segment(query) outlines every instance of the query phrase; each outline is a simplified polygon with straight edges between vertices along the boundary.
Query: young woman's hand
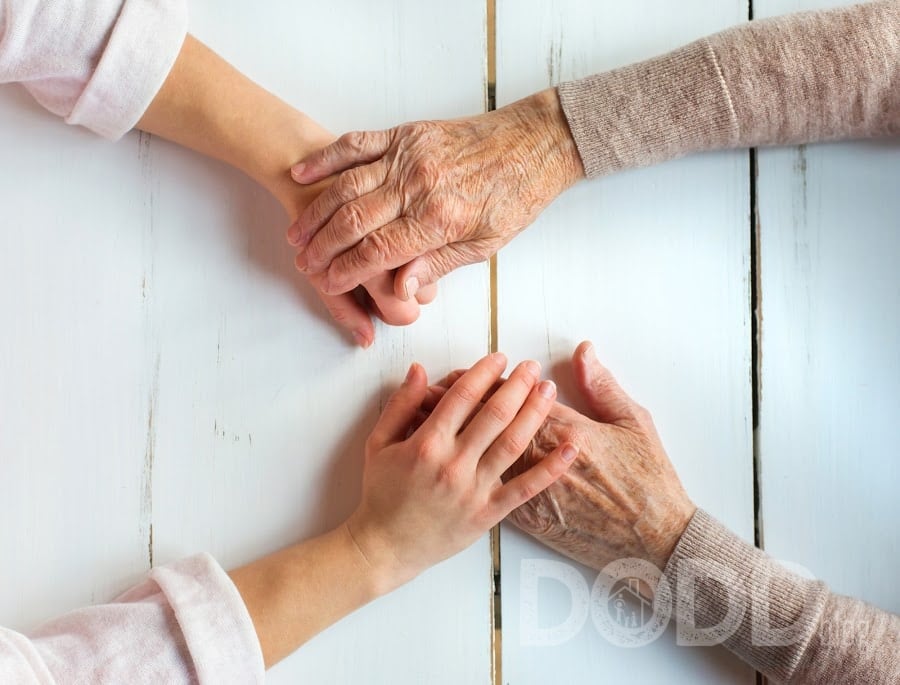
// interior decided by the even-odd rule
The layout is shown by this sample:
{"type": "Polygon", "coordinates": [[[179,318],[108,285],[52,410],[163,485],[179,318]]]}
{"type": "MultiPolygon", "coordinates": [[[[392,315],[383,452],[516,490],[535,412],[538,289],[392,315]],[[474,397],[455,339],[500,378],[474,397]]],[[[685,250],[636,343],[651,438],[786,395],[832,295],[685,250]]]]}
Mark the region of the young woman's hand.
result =
{"type": "MultiPolygon", "coordinates": [[[[529,470],[564,444],[575,445],[579,457],[559,480],[511,513],[506,519],[551,548],[597,570],[618,559],[632,556],[648,560],[662,570],[696,509],[682,485],[656,431],[651,415],[623,390],[607,368],[600,364],[589,341],[577,347],[571,362],[577,387],[591,410],[590,417],[556,402],[520,458],[503,477],[509,479],[529,470]]],[[[457,369],[430,389],[416,420],[423,423],[443,395],[465,372],[457,369]]]]}
{"type": "Polygon", "coordinates": [[[362,501],[347,523],[349,532],[381,583],[384,593],[414,577],[423,570],[464,549],[516,508],[557,480],[575,458],[576,450],[564,442],[539,462],[504,484],[500,476],[521,456],[553,405],[557,390],[551,381],[539,382],[540,367],[534,362],[522,362],[498,388],[494,388],[506,366],[506,358],[500,353],[483,358],[450,387],[424,421],[409,434],[429,390],[424,370],[414,363],[402,387],[393,394],[367,442],[362,501]]]}

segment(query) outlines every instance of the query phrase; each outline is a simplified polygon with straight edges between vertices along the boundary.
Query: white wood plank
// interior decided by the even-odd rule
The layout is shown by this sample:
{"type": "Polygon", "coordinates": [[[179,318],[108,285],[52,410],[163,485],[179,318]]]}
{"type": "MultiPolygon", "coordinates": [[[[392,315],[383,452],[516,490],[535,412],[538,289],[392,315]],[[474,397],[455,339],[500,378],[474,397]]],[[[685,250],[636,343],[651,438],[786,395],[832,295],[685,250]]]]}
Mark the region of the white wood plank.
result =
{"type": "MultiPolygon", "coordinates": [[[[285,218],[272,200],[236,173],[156,140],[151,145],[154,191],[153,277],[149,296],[160,361],[156,417],[153,512],[155,561],[163,562],[200,549],[211,550],[227,567],[336,525],[358,500],[364,439],[388,391],[399,382],[414,359],[438,374],[470,362],[487,351],[488,281],[484,265],[460,272],[444,284],[440,298],[411,329],[379,329],[375,346],[367,352],[351,348],[328,323],[291,265],[292,253],[284,243],[285,218]]],[[[438,7],[405,0],[374,4],[355,0],[327,3],[224,3],[193,2],[192,29],[243,70],[336,131],[385,126],[421,117],[448,117],[484,110],[484,2],[471,0],[438,7]]],[[[485,538],[473,548],[329,630],[270,673],[272,683],[488,683],[490,676],[490,558],[485,538]]]]}
{"type": "Polygon", "coordinates": [[[147,263],[143,157],[136,135],[113,147],[88,133],[67,127],[39,107],[18,85],[0,88],[0,147],[3,151],[0,191],[4,206],[0,237],[0,385],[0,579],[0,619],[2,625],[24,630],[71,608],[112,597],[149,568],[149,483],[145,466],[152,367],[145,345],[148,319],[141,286],[147,263]]]}
{"type": "MultiPolygon", "coordinates": [[[[900,500],[896,492],[900,477],[896,446],[900,440],[900,275],[895,264],[900,248],[900,198],[896,190],[900,171],[900,147],[896,140],[814,145],[760,151],[758,188],[762,300],[759,453],[761,468],[761,523],[764,548],[777,557],[801,564],[828,583],[834,591],[864,599],[893,612],[900,612],[896,570],[900,565],[900,500]]],[[[755,3],[757,17],[834,6],[834,2],[762,0],[755,3]]]]}
{"type": "MultiPolygon", "coordinates": [[[[653,413],[672,460],[693,499],[745,538],[753,539],[749,289],[749,168],[747,152],[729,152],[697,156],[588,183],[567,192],[499,258],[499,347],[515,359],[534,357],[551,366],[567,361],[579,339],[590,338],[623,385],[653,413]]],[[[498,7],[498,106],[549,85],[652,56],[746,18],[746,3],[696,0],[676,4],[654,0],[628,3],[500,0],[498,7]]],[[[721,649],[677,648],[672,628],[651,645],[635,649],[617,648],[605,640],[588,620],[575,636],[556,646],[527,646],[521,633],[523,565],[531,559],[563,561],[561,557],[508,527],[502,528],[503,681],[508,683],[557,682],[754,682],[754,673],[721,649]]],[[[543,628],[553,626],[569,615],[572,599],[554,580],[538,585],[538,617],[543,628]]],[[[571,564],[590,586],[597,573],[571,564]]]]}
{"type": "MultiPolygon", "coordinates": [[[[291,252],[283,242],[285,219],[273,201],[236,172],[165,143],[133,134],[114,146],[59,123],[16,88],[0,89],[0,145],[4,151],[2,264],[0,360],[2,428],[0,432],[0,583],[7,589],[0,602],[2,624],[22,629],[78,605],[109,599],[155,564],[201,550],[211,551],[228,567],[332,526],[357,502],[363,440],[386,394],[415,359],[438,374],[474,360],[488,349],[488,280],[485,266],[467,269],[446,280],[441,297],[410,330],[380,328],[374,350],[355,351],[336,333],[291,266],[291,252]]],[[[193,2],[192,29],[251,76],[337,130],[388,125],[423,116],[446,117],[481,111],[484,103],[485,6],[473,0],[429,8],[407,0],[376,4],[347,0],[323,4],[193,2]]],[[[270,682],[376,682],[487,683],[490,679],[490,557],[485,540],[322,635],[270,674],[270,682]]]]}

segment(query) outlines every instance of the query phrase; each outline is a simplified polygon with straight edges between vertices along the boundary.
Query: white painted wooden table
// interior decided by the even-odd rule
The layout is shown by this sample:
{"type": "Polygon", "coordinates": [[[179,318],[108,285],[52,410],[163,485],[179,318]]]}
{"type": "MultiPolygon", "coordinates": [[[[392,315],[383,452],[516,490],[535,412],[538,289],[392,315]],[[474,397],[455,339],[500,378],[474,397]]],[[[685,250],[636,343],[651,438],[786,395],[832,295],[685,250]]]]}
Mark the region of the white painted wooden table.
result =
{"type": "MultiPolygon", "coordinates": [[[[436,374],[471,362],[490,347],[490,286],[486,266],[469,267],[444,280],[441,296],[410,329],[380,329],[374,349],[355,351],[326,323],[323,311],[293,271],[283,237],[284,219],[274,201],[235,171],[136,132],[114,146],[61,124],[15,87],[0,88],[3,224],[0,240],[0,421],[0,622],[23,631],[73,607],[109,599],[155,565],[204,549],[230,567],[338,522],[356,502],[362,443],[388,389],[415,359],[436,374]]],[[[652,410],[670,453],[693,499],[749,540],[754,536],[754,451],[758,476],[760,540],[778,557],[804,565],[837,589],[900,612],[894,573],[900,564],[897,444],[900,438],[900,274],[894,265],[900,248],[900,148],[895,140],[759,151],[754,194],[750,152],[738,151],[702,155],[581,185],[559,200],[498,259],[498,346],[516,360],[532,356],[551,366],[567,359],[578,340],[589,337],[628,390],[652,410]],[[759,298],[758,427],[754,430],[752,288],[759,298]]],[[[483,111],[486,85],[486,6],[483,0],[423,4],[412,0],[250,3],[193,1],[191,30],[248,74],[337,131],[483,111]]],[[[486,536],[469,550],[325,632],[269,674],[272,683],[491,683],[491,554],[486,536]]],[[[547,85],[644,58],[748,18],[747,2],[710,0],[612,2],[497,0],[497,105],[547,85]]],[[[678,648],[670,631],[651,645],[631,650],[613,646],[587,620],[558,645],[534,644],[534,632],[563,623],[575,605],[559,581],[526,577],[535,560],[562,562],[562,558],[504,526],[501,532],[502,682],[752,682],[755,675],[718,648],[678,648]],[[523,589],[536,581],[537,627],[522,611],[523,589]]],[[[755,17],[801,8],[788,0],[755,0],[755,17]]],[[[589,587],[596,574],[569,564],[589,587]]]]}

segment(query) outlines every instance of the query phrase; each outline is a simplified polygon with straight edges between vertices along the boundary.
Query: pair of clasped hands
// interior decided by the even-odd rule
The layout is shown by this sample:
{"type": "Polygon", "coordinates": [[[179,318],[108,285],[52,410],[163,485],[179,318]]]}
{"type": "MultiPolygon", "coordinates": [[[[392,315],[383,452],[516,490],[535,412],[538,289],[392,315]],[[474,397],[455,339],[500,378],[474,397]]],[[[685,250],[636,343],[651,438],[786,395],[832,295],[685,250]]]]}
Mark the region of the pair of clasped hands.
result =
{"type": "MultiPolygon", "coordinates": [[[[596,358],[592,344],[584,342],[574,352],[571,371],[593,417],[584,416],[556,401],[556,384],[540,378],[541,369],[535,361],[521,362],[503,379],[507,359],[498,352],[430,386],[423,368],[413,363],[403,384],[391,397],[367,442],[362,502],[346,527],[367,560],[377,568],[390,568],[384,591],[406,581],[423,569],[463,549],[505,517],[552,548],[598,570],[613,560],[628,556],[644,558],[662,569],[696,508],[689,499],[665,453],[648,412],[634,402],[596,358]]],[[[486,259],[533,220],[545,205],[579,177],[565,165],[539,164],[528,186],[492,164],[521,169],[511,150],[523,139],[494,120],[488,136],[478,129],[486,123],[478,117],[454,122],[422,122],[383,132],[347,134],[292,167],[292,180],[319,193],[288,229],[288,242],[298,249],[295,265],[310,278],[334,316],[336,298],[341,298],[339,320],[363,348],[373,343],[374,333],[369,316],[350,291],[364,287],[375,314],[390,324],[405,325],[417,319],[419,306],[434,299],[437,279],[457,267],[486,259]],[[488,140],[488,149],[471,165],[472,142],[488,140]]]]}

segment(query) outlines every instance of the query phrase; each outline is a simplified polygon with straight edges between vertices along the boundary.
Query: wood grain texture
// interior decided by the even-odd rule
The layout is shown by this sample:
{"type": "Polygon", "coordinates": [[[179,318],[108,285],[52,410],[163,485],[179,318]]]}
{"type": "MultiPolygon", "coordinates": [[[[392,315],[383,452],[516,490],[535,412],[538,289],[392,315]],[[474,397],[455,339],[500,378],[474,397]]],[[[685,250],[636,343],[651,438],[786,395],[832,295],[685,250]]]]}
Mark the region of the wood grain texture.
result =
{"type": "MultiPolygon", "coordinates": [[[[749,288],[749,165],[746,151],[701,155],[580,185],[563,196],[528,230],[499,256],[499,348],[515,359],[537,357],[560,381],[565,396],[579,406],[568,390],[566,362],[580,339],[593,339],[599,355],[629,392],[651,410],[676,468],[693,499],[747,539],[753,536],[749,288]]],[[[631,3],[503,0],[498,4],[498,106],[535,90],[664,52],[695,38],[746,19],[746,2],[699,1],[672,3],[652,0],[631,3]]],[[[523,583],[527,585],[531,559],[562,561],[560,557],[505,526],[502,540],[503,682],[514,684],[538,682],[755,682],[753,673],[721,649],[677,648],[671,628],[654,644],[635,649],[616,648],[602,637],[590,619],[573,636],[554,646],[525,645],[523,583]]],[[[541,627],[552,627],[570,615],[573,601],[559,581],[545,580],[538,583],[537,617],[541,627]]],[[[571,564],[590,586],[597,574],[571,564]]]]}
{"type": "MultiPolygon", "coordinates": [[[[900,613],[900,596],[895,573],[900,564],[900,498],[897,494],[900,470],[896,456],[900,433],[900,277],[896,264],[900,248],[900,200],[897,183],[900,172],[900,147],[897,140],[853,142],[760,150],[758,190],[761,292],[761,380],[759,440],[762,539],[764,548],[774,556],[801,565],[829,584],[833,591],[865,599],[885,609],[900,613]]],[[[836,5],[832,2],[765,0],[754,2],[757,17],[836,5]]]]}
{"type": "MultiPolygon", "coordinates": [[[[334,525],[356,505],[364,439],[387,395],[415,359],[436,375],[475,361],[488,347],[488,279],[485,265],[461,271],[443,283],[441,296],[411,329],[378,329],[376,346],[368,351],[353,349],[328,322],[323,309],[292,268],[292,252],[284,242],[285,218],[275,202],[241,174],[167,143],[134,133],[113,146],[46,116],[15,87],[2,90],[0,145],[14,155],[5,157],[2,314],[2,406],[0,508],[2,526],[0,582],[17,590],[0,599],[4,624],[23,629],[71,607],[110,598],[149,568],[204,549],[227,568],[334,525]]],[[[336,131],[387,126],[410,119],[478,113],[485,107],[485,5],[475,0],[426,7],[410,0],[375,3],[348,0],[326,3],[192,2],[191,30],[246,73],[336,131]]],[[[491,559],[486,536],[469,550],[324,633],[270,673],[271,683],[489,683],[491,559]]]]}
{"type": "Polygon", "coordinates": [[[114,147],[83,131],[68,128],[42,109],[19,87],[0,88],[0,147],[3,151],[0,191],[4,200],[0,237],[0,316],[3,322],[0,337],[0,571],[0,616],[5,626],[24,629],[78,606],[110,598],[139,578],[149,565],[149,472],[145,459],[152,434],[148,429],[148,402],[153,382],[153,360],[145,344],[148,314],[141,287],[147,256],[144,242],[148,196],[137,135],[114,147]]]}

